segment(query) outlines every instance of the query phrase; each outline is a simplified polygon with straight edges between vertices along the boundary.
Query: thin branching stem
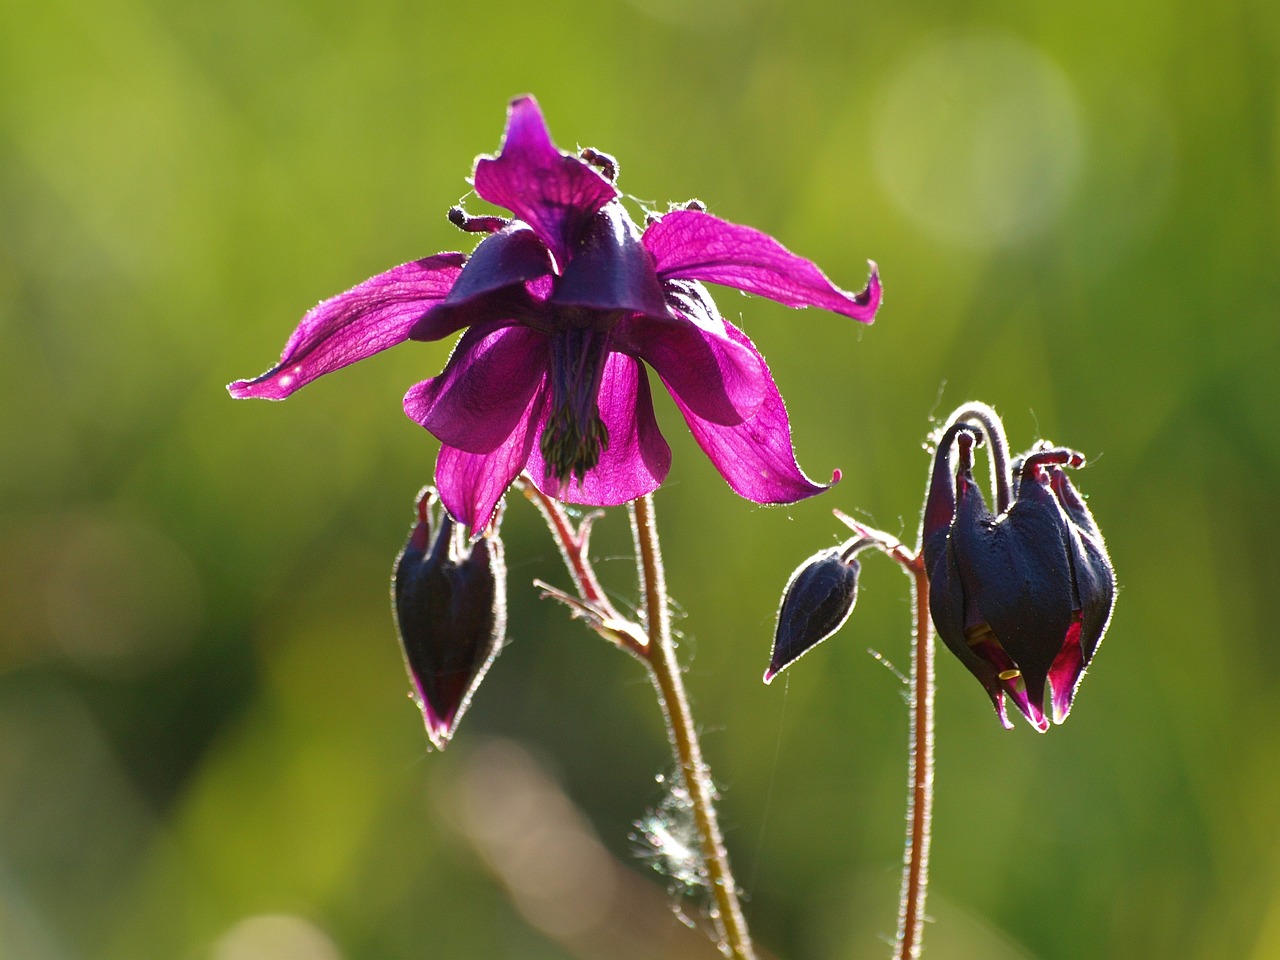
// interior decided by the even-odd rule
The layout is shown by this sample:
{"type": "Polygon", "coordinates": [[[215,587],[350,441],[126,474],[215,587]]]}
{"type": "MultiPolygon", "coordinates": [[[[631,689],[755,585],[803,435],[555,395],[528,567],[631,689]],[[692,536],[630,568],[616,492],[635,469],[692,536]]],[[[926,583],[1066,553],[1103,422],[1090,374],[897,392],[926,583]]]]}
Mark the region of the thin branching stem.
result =
{"type": "Polygon", "coordinates": [[[612,617],[617,617],[617,612],[608,599],[593,569],[586,549],[591,527],[600,514],[596,511],[587,515],[576,530],[561,504],[541,492],[533,483],[522,476],[517,482],[520,490],[536,505],[546,521],[560,550],[566,566],[584,602],[607,611],[612,617]]]}
{"type": "Polygon", "coordinates": [[[670,741],[692,809],[708,885],[715,902],[714,919],[719,949],[734,960],[756,960],[714,807],[714,789],[699,744],[671,634],[665,577],[650,496],[631,505],[632,527],[636,545],[637,572],[644,603],[644,624],[623,619],[604,591],[589,560],[589,532],[598,514],[588,514],[576,527],[560,503],[540,492],[532,482],[521,480],[521,489],[538,506],[554,537],[578,594],[576,598],[547,584],[538,583],[545,595],[561,602],[596,631],[642,661],[648,667],[666,719],[670,741]]]}
{"type": "Polygon", "coordinates": [[[895,945],[894,960],[918,960],[921,950],[927,890],[933,796],[934,754],[935,645],[929,609],[929,585],[922,552],[911,550],[896,538],[861,523],[835,509],[836,517],[856,532],[861,539],[877,547],[898,563],[912,581],[914,625],[909,693],[909,777],[907,827],[899,910],[899,924],[895,945]]]}
{"type": "Polygon", "coordinates": [[[714,918],[723,950],[735,960],[755,960],[754,952],[714,806],[714,788],[700,748],[671,634],[665,577],[651,499],[648,495],[632,503],[633,526],[642,573],[646,617],[649,639],[646,656],[667,719],[670,738],[690,800],[701,845],[707,880],[716,905],[714,918]]]}

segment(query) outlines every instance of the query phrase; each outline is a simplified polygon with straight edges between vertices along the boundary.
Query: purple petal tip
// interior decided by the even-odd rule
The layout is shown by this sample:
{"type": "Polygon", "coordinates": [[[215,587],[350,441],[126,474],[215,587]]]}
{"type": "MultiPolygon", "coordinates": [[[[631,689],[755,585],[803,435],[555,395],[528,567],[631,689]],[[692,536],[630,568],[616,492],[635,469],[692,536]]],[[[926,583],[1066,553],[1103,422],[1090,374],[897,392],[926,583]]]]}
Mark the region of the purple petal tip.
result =
{"type": "Polygon", "coordinates": [[[228,392],[234,399],[258,398],[256,399],[282,400],[291,395],[294,379],[292,375],[275,376],[277,371],[273,370],[257,378],[246,380],[239,380],[227,385],[228,392]]]}
{"type": "Polygon", "coordinates": [[[446,718],[438,716],[430,704],[424,700],[422,706],[426,732],[431,743],[435,749],[443,751],[451,740],[455,727],[453,718],[446,718]]]}
{"type": "Polygon", "coordinates": [[[856,317],[862,322],[869,324],[874,322],[875,316],[883,300],[883,287],[877,263],[873,260],[868,260],[870,274],[866,285],[862,291],[854,296],[855,302],[867,309],[866,315],[856,317]]]}
{"type": "Polygon", "coordinates": [[[772,680],[776,677],[779,671],[776,670],[770,667],[763,673],[763,681],[766,685],[771,684],[772,680]]]}

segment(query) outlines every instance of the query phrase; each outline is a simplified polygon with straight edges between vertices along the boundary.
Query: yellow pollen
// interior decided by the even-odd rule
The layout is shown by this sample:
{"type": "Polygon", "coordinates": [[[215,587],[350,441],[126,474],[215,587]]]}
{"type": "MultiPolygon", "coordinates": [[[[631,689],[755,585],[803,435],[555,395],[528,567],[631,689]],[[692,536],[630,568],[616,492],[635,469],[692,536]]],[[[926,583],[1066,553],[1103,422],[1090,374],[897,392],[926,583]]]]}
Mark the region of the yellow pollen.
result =
{"type": "Polygon", "coordinates": [[[1016,679],[1021,676],[1021,671],[1017,669],[1006,669],[998,673],[998,679],[1002,681],[1010,681],[1016,679]]]}

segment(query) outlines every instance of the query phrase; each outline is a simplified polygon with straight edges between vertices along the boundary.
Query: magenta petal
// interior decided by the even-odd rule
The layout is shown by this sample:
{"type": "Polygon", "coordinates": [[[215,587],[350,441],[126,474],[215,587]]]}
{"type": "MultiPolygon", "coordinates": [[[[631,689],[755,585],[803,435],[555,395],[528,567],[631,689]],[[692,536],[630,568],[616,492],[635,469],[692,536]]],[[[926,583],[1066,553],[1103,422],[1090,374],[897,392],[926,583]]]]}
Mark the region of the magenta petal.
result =
{"type": "Polygon", "coordinates": [[[460,253],[445,253],[397,266],[323,302],[307,313],[288,341],[278,365],[255,379],[237,381],[227,386],[233,398],[283,399],[314,379],[405,341],[411,327],[448,294],[467,259],[460,253]]]}
{"type": "Polygon", "coordinates": [[[653,257],[657,273],[662,279],[685,278],[717,283],[764,296],[791,307],[817,306],[870,324],[882,299],[881,283],[874,263],[866,289],[856,294],[835,287],[815,264],[790,252],[775,239],[753,228],[733,224],[697,210],[678,210],[667,213],[647,228],[642,242],[653,257]]]}
{"type": "MultiPolygon", "coordinates": [[[[695,439],[732,489],[745,498],[761,504],[791,503],[822,492],[830,486],[811,481],[798,466],[793,449],[789,422],[783,400],[762,357],[766,386],[765,398],[753,416],[737,425],[720,425],[699,417],[673,389],[672,394],[695,439]]],[[[754,346],[747,336],[726,321],[726,329],[732,339],[754,351],[754,346]]],[[[838,480],[838,471],[831,482],[838,480]]]]}
{"type": "Polygon", "coordinates": [[[628,502],[655,490],[668,475],[672,454],[657,425],[647,374],[639,361],[622,353],[611,353],[607,359],[598,396],[599,413],[608,431],[608,443],[598,463],[580,480],[572,479],[562,483],[546,475],[545,463],[537,446],[531,448],[527,471],[538,488],[548,495],[565,502],[597,506],[612,506],[628,502]]]}
{"type": "Polygon", "coordinates": [[[517,218],[530,225],[555,256],[558,263],[564,266],[572,242],[592,215],[617,196],[616,188],[582,160],[563,154],[555,147],[535,99],[529,95],[515,99],[509,106],[507,125],[500,151],[496,157],[482,157],[477,160],[473,180],[476,191],[485,200],[512,211],[517,218]]]}
{"type": "Polygon", "coordinates": [[[664,321],[636,315],[621,323],[614,333],[614,342],[653,367],[673,395],[678,396],[685,408],[698,418],[722,425],[737,425],[755,413],[771,390],[771,382],[764,360],[749,341],[740,344],[724,333],[719,336],[686,320],[664,321]]]}
{"type": "Polygon", "coordinates": [[[455,519],[467,527],[473,536],[488,525],[502,496],[529,461],[536,434],[546,416],[546,392],[540,390],[535,393],[515,428],[503,442],[489,453],[479,454],[469,453],[448,445],[442,445],[436,462],[435,481],[442,503],[455,519]]]}
{"type": "Polygon", "coordinates": [[[490,323],[470,328],[459,340],[442,374],[411,387],[403,400],[406,414],[450,447],[478,455],[494,451],[515,430],[539,385],[543,382],[548,364],[548,339],[524,326],[499,326],[490,323]]]}
{"type": "Polygon", "coordinates": [[[1063,723],[1070,712],[1075,692],[1083,675],[1085,664],[1081,643],[1081,621],[1075,620],[1068,630],[1062,648],[1055,657],[1048,674],[1048,682],[1050,687],[1053,722],[1057,724],[1063,723]]]}

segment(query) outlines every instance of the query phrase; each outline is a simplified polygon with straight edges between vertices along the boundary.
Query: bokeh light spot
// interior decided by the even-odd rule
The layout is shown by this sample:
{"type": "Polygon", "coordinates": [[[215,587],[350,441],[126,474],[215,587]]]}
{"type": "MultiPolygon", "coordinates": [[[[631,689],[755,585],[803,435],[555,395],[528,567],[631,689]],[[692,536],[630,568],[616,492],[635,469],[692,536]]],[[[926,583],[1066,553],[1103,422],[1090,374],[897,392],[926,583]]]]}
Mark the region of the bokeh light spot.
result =
{"type": "Polygon", "coordinates": [[[328,936],[307,920],[293,915],[278,914],[253,916],[239,922],[219,940],[213,952],[213,960],[342,960],[342,955],[328,936]]]}
{"type": "Polygon", "coordinates": [[[876,172],[887,193],[918,224],[937,238],[968,246],[990,247],[1005,244],[1042,230],[1054,220],[1075,188],[1081,163],[1083,136],[1075,93],[1063,72],[1038,49],[1009,34],[977,34],[931,43],[907,59],[884,83],[873,122],[876,172]]]}

